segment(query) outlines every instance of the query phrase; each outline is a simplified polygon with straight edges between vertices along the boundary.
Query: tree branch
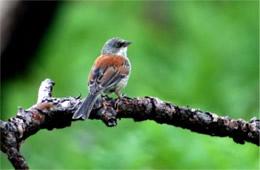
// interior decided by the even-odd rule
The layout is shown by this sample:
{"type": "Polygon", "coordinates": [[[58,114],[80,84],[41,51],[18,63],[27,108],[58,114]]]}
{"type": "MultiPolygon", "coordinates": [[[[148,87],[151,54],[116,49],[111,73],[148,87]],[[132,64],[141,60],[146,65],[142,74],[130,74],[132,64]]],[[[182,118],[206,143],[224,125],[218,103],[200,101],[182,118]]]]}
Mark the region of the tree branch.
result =
{"type": "MultiPolygon", "coordinates": [[[[233,138],[234,142],[241,144],[248,142],[255,144],[259,147],[260,120],[256,118],[252,118],[249,122],[241,119],[235,120],[228,117],[222,117],[210,112],[203,112],[197,109],[176,106],[170,103],[161,101],[161,100],[155,97],[133,98],[123,97],[119,99],[113,99],[104,97],[100,97],[96,102],[91,112],[90,119],[100,119],[108,126],[117,126],[117,119],[126,118],[131,118],[136,121],[152,120],[160,124],[166,124],[192,130],[191,131],[212,136],[227,137],[233,138]]],[[[51,79],[45,79],[42,83],[39,89],[37,104],[26,110],[19,108],[16,116],[11,118],[6,122],[4,121],[0,121],[1,134],[1,151],[7,154],[9,160],[16,169],[28,169],[28,166],[24,158],[19,152],[20,146],[26,138],[36,133],[41,129],[46,129],[51,130],[55,128],[64,128],[70,126],[73,121],[78,121],[71,118],[73,114],[83,101],[78,97],[56,98],[51,97],[51,94],[54,83],[51,79]]]]}

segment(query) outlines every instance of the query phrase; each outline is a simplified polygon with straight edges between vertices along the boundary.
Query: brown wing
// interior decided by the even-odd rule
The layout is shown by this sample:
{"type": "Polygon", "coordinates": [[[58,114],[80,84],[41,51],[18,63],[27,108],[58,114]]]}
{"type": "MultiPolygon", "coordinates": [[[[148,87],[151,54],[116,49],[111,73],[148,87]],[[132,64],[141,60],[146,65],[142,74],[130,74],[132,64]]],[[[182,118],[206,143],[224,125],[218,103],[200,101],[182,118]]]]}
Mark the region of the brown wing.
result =
{"type": "Polygon", "coordinates": [[[128,60],[123,57],[118,56],[114,56],[102,55],[96,59],[95,63],[89,75],[89,79],[88,83],[90,91],[90,93],[94,94],[99,92],[118,83],[124,77],[129,74],[129,64],[128,60]]]}

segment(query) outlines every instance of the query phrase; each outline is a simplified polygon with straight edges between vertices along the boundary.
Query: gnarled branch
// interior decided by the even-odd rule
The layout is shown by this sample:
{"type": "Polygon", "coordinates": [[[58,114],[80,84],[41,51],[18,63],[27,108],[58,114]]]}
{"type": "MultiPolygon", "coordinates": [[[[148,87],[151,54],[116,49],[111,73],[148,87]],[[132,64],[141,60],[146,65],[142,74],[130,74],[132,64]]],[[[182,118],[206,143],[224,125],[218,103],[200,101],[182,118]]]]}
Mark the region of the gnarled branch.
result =
{"type": "MultiPolygon", "coordinates": [[[[259,146],[260,120],[256,118],[253,118],[248,122],[242,119],[234,120],[227,117],[222,117],[210,112],[203,112],[197,109],[183,107],[177,106],[154,97],[134,98],[123,97],[116,99],[101,97],[96,102],[91,112],[90,119],[100,119],[108,126],[117,126],[117,118],[131,118],[135,121],[153,120],[158,123],[162,124],[162,123],[188,129],[194,132],[213,136],[228,137],[233,138],[234,142],[242,144],[246,142],[250,142],[259,146]]],[[[82,100],[78,97],[56,98],[51,97],[52,87],[54,86],[54,82],[49,79],[45,79],[42,83],[39,89],[37,104],[26,110],[19,108],[17,116],[10,118],[7,122],[3,121],[0,121],[1,134],[1,151],[7,154],[9,160],[16,169],[28,169],[28,166],[24,158],[19,151],[21,143],[30,136],[36,133],[41,129],[46,129],[51,130],[55,128],[64,128],[71,125],[72,121],[78,121],[71,118],[73,114],[81,104],[82,100]]]]}

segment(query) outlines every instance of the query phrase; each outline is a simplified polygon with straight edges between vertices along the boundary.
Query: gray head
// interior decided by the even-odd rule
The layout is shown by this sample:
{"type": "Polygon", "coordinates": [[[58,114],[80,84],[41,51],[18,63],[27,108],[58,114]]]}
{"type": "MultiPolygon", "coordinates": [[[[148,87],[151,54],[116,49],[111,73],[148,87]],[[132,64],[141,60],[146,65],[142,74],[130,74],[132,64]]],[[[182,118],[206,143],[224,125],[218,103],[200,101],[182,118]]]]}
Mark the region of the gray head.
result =
{"type": "Polygon", "coordinates": [[[109,55],[113,55],[127,57],[127,46],[131,44],[131,42],[129,41],[124,40],[120,38],[111,38],[113,39],[109,39],[105,44],[101,52],[103,54],[109,55]]]}

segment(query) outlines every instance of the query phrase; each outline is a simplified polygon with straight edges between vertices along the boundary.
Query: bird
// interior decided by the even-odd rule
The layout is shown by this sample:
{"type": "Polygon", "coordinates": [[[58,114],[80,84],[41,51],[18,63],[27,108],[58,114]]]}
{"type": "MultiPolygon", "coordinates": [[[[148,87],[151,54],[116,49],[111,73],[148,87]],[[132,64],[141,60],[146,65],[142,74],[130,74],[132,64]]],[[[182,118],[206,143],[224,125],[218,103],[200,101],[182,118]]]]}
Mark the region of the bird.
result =
{"type": "Polygon", "coordinates": [[[88,95],[84,100],[82,104],[73,115],[72,119],[88,119],[89,116],[94,104],[97,99],[99,95],[107,95],[114,92],[119,98],[123,97],[119,92],[127,85],[131,70],[131,64],[129,59],[127,55],[127,51],[128,47],[131,43],[131,42],[118,37],[114,37],[106,41],[101,51],[101,55],[96,59],[92,67],[88,77],[88,87],[89,91],[88,95]]]}

